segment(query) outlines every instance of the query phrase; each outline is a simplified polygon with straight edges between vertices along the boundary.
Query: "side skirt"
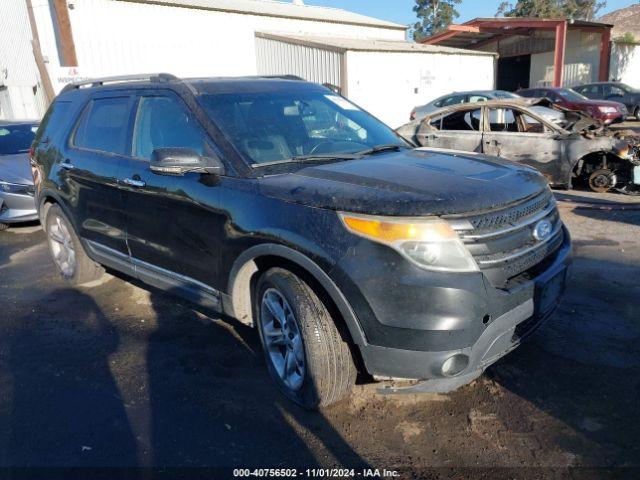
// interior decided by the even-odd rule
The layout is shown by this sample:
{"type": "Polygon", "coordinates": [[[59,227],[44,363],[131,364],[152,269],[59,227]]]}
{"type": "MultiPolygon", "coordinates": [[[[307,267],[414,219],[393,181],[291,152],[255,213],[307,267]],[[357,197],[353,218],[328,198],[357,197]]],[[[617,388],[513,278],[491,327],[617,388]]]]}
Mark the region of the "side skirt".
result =
{"type": "Polygon", "coordinates": [[[108,267],[136,278],[146,283],[169,293],[179,296],[204,307],[220,312],[222,308],[220,292],[203,283],[191,278],[156,266],[134,258],[93,241],[84,239],[83,242],[86,246],[88,255],[96,261],[108,267]]]}

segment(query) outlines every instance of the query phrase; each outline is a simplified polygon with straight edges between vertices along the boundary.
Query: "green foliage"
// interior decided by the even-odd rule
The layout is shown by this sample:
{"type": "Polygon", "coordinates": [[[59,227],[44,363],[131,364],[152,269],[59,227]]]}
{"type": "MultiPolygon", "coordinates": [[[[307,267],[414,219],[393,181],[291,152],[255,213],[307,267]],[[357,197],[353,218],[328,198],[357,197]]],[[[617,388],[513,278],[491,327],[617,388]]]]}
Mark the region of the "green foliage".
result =
{"type": "Polygon", "coordinates": [[[416,0],[413,9],[419,20],[414,27],[414,39],[418,41],[447,28],[459,14],[455,8],[463,0],[416,0]]]}
{"type": "Polygon", "coordinates": [[[636,38],[633,33],[629,32],[625,32],[624,34],[617,37],[616,37],[615,41],[619,43],[636,44],[640,43],[636,38]]]}
{"type": "Polygon", "coordinates": [[[590,20],[594,19],[599,11],[606,6],[606,0],[517,0],[515,4],[509,1],[503,1],[500,5],[497,12],[497,16],[514,17],[558,18],[569,18],[577,20],[590,20]]]}

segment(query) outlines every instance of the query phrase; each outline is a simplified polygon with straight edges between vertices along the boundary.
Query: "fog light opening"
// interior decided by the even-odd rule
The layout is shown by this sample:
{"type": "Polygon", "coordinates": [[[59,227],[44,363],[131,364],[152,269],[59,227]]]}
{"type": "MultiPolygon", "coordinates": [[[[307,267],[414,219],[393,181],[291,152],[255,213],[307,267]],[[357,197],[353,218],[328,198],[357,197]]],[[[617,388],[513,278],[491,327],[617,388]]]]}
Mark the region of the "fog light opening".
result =
{"type": "Polygon", "coordinates": [[[442,374],[449,377],[455,376],[459,374],[466,369],[469,363],[469,356],[462,354],[457,354],[448,358],[442,365],[442,374]]]}
{"type": "Polygon", "coordinates": [[[487,325],[491,320],[491,316],[492,315],[488,314],[484,316],[482,322],[483,320],[483,324],[487,325]]]}

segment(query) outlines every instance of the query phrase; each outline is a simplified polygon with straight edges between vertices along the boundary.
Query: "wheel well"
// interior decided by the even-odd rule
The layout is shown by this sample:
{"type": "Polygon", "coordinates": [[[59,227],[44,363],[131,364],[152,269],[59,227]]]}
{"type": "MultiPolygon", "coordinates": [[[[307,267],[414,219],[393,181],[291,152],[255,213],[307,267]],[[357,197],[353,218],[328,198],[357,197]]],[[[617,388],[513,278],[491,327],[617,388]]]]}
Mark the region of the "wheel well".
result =
{"type": "Polygon", "coordinates": [[[614,154],[610,152],[599,151],[590,153],[581,158],[576,164],[574,171],[575,177],[581,177],[584,175],[588,175],[594,171],[601,168],[608,168],[612,170],[617,170],[625,167],[629,163],[614,154]]]}
{"type": "Polygon", "coordinates": [[[314,276],[298,264],[288,259],[275,255],[263,255],[246,262],[237,273],[231,292],[235,316],[244,323],[255,327],[253,300],[258,279],[265,272],[271,268],[277,267],[285,269],[295,274],[308,284],[326,305],[332,315],[337,311],[337,317],[342,318],[337,307],[326,290],[314,276]]]}
{"type": "Polygon", "coordinates": [[[286,258],[275,255],[262,255],[247,262],[239,269],[230,292],[234,316],[243,323],[255,327],[254,299],[257,282],[261,275],[271,268],[277,267],[285,269],[295,274],[310,286],[327,308],[335,322],[344,341],[348,343],[354,343],[345,320],[340,310],[325,287],[312,274],[299,264],[286,258]]]}
{"type": "Polygon", "coordinates": [[[41,206],[38,210],[38,212],[41,224],[44,226],[44,222],[48,211],[51,206],[59,203],[51,196],[45,196],[41,202],[41,206]]]}
{"type": "Polygon", "coordinates": [[[285,269],[295,274],[311,287],[326,307],[337,328],[342,339],[348,344],[358,372],[366,372],[364,361],[349,330],[347,323],[339,308],[327,290],[313,274],[297,263],[286,258],[275,255],[263,255],[246,262],[238,272],[231,292],[235,317],[242,322],[251,326],[255,327],[255,306],[253,301],[258,281],[261,275],[271,268],[277,267],[285,269]]]}

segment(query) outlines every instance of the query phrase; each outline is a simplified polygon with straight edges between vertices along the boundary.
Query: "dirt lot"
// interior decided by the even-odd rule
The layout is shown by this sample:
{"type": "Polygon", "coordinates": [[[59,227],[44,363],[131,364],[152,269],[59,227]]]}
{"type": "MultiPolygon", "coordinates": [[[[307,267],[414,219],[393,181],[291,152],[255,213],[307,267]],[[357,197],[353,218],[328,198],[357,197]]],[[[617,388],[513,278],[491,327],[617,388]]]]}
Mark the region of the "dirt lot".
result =
{"type": "Polygon", "coordinates": [[[452,467],[489,467],[495,470],[470,470],[469,479],[482,473],[496,479],[496,467],[518,467],[516,479],[527,473],[538,478],[552,471],[520,467],[640,467],[640,421],[638,409],[640,393],[640,202],[624,196],[560,193],[562,214],[575,240],[575,267],[566,298],[558,313],[527,342],[472,384],[448,395],[384,396],[376,393],[376,385],[359,385],[351,398],[320,413],[304,412],[279,396],[267,375],[256,333],[232,320],[213,318],[178,300],[125,279],[110,277],[96,286],[72,289],[59,280],[49,259],[43,232],[35,225],[0,233],[0,466],[41,466],[303,467],[345,465],[412,470],[415,477],[449,475],[452,467]]]}

